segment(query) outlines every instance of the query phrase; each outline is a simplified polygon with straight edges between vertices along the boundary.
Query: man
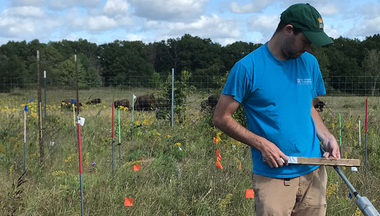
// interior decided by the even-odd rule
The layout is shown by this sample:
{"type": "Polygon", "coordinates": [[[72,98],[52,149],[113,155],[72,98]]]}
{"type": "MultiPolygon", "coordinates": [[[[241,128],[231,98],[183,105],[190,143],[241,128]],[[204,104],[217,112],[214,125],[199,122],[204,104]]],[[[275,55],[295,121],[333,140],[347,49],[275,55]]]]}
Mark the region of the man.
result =
{"type": "Polygon", "coordinates": [[[275,33],[268,42],[245,57],[235,64],[230,73],[214,113],[214,125],[233,138],[251,146],[253,165],[253,187],[255,194],[255,205],[256,215],[264,216],[269,215],[306,215],[313,216],[326,214],[326,195],[327,174],[324,166],[306,165],[288,165],[288,156],[317,157],[322,157],[319,140],[326,152],[323,156],[327,157],[340,158],[339,148],[336,140],[325,126],[317,111],[312,105],[312,99],[326,93],[323,81],[317,60],[310,54],[311,44],[324,45],[334,43],[323,31],[323,21],[317,10],[309,4],[296,4],[291,6],[281,14],[281,20],[275,33]],[[246,112],[248,130],[231,117],[241,102],[246,112]]]}

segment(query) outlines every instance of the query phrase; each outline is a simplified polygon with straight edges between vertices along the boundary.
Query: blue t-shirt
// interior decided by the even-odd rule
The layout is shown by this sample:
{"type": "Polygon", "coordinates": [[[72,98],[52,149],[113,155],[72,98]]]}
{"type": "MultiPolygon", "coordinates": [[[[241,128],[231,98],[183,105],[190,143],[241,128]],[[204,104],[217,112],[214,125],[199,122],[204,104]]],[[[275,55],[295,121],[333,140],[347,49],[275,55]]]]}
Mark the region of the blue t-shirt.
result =
{"type": "MultiPolygon", "coordinates": [[[[311,113],[312,99],[317,96],[322,95],[326,93],[322,77],[317,60],[314,56],[306,52],[297,58],[284,61],[277,59],[269,50],[266,43],[264,45],[252,52],[236,63],[231,70],[222,93],[228,95],[232,95],[234,99],[243,105],[246,113],[248,130],[274,143],[286,156],[318,157],[322,156],[314,122],[311,113]]],[[[278,178],[292,178],[306,174],[318,168],[318,166],[312,165],[291,165],[278,168],[270,168],[267,163],[263,163],[263,159],[261,153],[256,148],[251,148],[253,164],[253,172],[260,175],[278,178]]]]}

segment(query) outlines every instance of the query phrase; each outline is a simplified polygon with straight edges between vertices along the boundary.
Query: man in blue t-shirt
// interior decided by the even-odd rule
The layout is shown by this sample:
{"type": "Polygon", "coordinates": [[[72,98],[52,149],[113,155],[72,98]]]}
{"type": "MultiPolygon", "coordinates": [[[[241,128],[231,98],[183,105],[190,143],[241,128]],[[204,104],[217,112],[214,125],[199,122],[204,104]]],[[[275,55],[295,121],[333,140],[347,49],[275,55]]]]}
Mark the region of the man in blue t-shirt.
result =
{"type": "Polygon", "coordinates": [[[324,45],[334,43],[323,31],[323,21],[318,11],[309,4],[296,4],[291,6],[281,14],[281,20],[272,38],[265,44],[236,63],[231,70],[215,111],[214,116],[214,125],[233,138],[251,146],[253,166],[253,187],[255,194],[255,204],[256,214],[261,216],[270,215],[326,215],[326,194],[327,174],[324,166],[306,165],[288,165],[288,156],[321,157],[320,140],[326,152],[323,156],[327,157],[340,158],[339,148],[336,140],[325,126],[317,111],[312,105],[312,100],[316,97],[326,93],[318,63],[315,57],[310,54],[311,44],[324,45]],[[241,103],[245,109],[247,120],[247,130],[231,117],[241,103]]]}

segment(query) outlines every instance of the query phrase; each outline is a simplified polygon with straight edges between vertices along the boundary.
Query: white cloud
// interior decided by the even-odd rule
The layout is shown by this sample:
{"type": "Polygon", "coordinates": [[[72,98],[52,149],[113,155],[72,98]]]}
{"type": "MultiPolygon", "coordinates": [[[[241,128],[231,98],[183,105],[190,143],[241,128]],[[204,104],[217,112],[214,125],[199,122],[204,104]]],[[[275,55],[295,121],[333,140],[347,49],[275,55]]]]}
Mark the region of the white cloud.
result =
{"type": "MultiPolygon", "coordinates": [[[[79,37],[75,34],[71,33],[67,35],[62,38],[70,41],[75,41],[79,39],[79,37]]],[[[61,39],[60,41],[62,41],[61,39]]]]}
{"type": "Polygon", "coordinates": [[[32,18],[18,17],[6,17],[0,14],[0,31],[1,37],[5,37],[18,38],[24,40],[28,38],[41,38],[45,37],[51,33],[53,29],[61,24],[59,19],[48,19],[44,20],[44,24],[41,26],[41,20],[32,18]]]}
{"type": "Polygon", "coordinates": [[[5,15],[6,16],[14,16],[31,17],[42,17],[45,15],[45,11],[41,8],[32,6],[21,6],[19,7],[13,7],[6,9],[1,13],[5,15]]]}
{"type": "Polygon", "coordinates": [[[39,6],[43,4],[44,0],[13,0],[12,3],[12,5],[19,6],[39,6]]]}
{"type": "Polygon", "coordinates": [[[96,7],[102,0],[44,0],[48,2],[47,3],[48,8],[54,10],[62,10],[76,6],[92,7],[96,7]]]}
{"type": "Polygon", "coordinates": [[[209,38],[218,43],[225,45],[232,42],[237,40],[241,37],[241,33],[240,26],[237,20],[223,18],[213,14],[208,16],[201,16],[201,18],[193,22],[188,23],[180,22],[151,21],[146,21],[143,28],[141,32],[147,36],[140,38],[141,40],[151,42],[157,41],[166,40],[170,38],[176,38],[181,37],[185,34],[189,34],[203,38],[209,38]]]}
{"type": "Polygon", "coordinates": [[[263,9],[269,5],[274,1],[272,0],[258,0],[254,1],[251,1],[253,2],[243,5],[241,5],[237,2],[231,2],[229,7],[230,7],[231,12],[240,14],[241,13],[252,13],[261,11],[263,9]]]}
{"type": "Polygon", "coordinates": [[[146,37],[142,35],[136,34],[128,34],[125,36],[125,40],[130,41],[142,41],[146,39],[146,37]]]}
{"type": "Polygon", "coordinates": [[[257,16],[253,16],[248,19],[248,30],[254,32],[260,32],[262,36],[264,41],[269,40],[271,36],[272,36],[276,29],[280,20],[280,15],[267,16],[265,15],[261,15],[257,16]]]}
{"type": "Polygon", "coordinates": [[[374,18],[380,16],[380,0],[378,4],[366,4],[360,7],[361,8],[356,8],[356,10],[353,10],[353,14],[354,12],[356,16],[362,16],[368,18],[374,18]]]}
{"type": "Polygon", "coordinates": [[[137,16],[147,18],[153,20],[189,20],[193,19],[199,15],[203,12],[205,7],[209,0],[168,0],[164,1],[158,0],[131,0],[131,4],[135,9],[135,13],[137,16]]]}
{"type": "Polygon", "coordinates": [[[87,29],[90,31],[103,31],[111,29],[117,26],[117,22],[113,19],[106,16],[95,16],[93,17],[89,17],[87,25],[87,29]]]}
{"type": "Polygon", "coordinates": [[[365,20],[358,25],[360,27],[354,27],[348,32],[350,33],[354,36],[365,37],[365,36],[369,36],[375,34],[379,34],[380,30],[380,16],[377,17],[372,19],[365,20]]]}
{"type": "Polygon", "coordinates": [[[331,4],[326,4],[322,6],[319,6],[318,9],[317,9],[322,16],[322,17],[327,16],[329,16],[334,15],[339,13],[339,7],[334,4],[329,3],[331,4]]]}
{"type": "Polygon", "coordinates": [[[126,1],[122,0],[108,0],[105,5],[103,9],[103,13],[109,16],[111,16],[113,17],[117,15],[124,15],[129,14],[129,5],[126,1]]]}
{"type": "Polygon", "coordinates": [[[329,37],[336,38],[340,37],[341,33],[340,34],[339,30],[329,26],[325,26],[324,29],[325,32],[329,37]]]}
{"type": "Polygon", "coordinates": [[[148,21],[145,26],[143,30],[150,30],[155,29],[162,34],[166,34],[173,37],[173,36],[178,37],[184,34],[188,33],[196,36],[208,38],[237,38],[241,36],[239,26],[235,20],[218,17],[218,16],[214,14],[209,16],[201,16],[201,18],[195,22],[189,23],[178,22],[172,23],[157,21],[148,21]]]}

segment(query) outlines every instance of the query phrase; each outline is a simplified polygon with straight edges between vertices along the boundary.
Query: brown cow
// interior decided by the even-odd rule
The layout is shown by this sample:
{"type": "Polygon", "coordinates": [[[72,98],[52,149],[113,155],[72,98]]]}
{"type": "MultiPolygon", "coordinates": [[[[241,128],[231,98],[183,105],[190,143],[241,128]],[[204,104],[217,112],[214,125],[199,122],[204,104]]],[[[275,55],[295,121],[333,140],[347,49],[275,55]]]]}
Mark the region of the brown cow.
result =
{"type": "Polygon", "coordinates": [[[218,98],[217,95],[212,95],[208,97],[208,99],[201,102],[201,112],[208,109],[213,110],[216,106],[218,102],[218,98]]]}
{"type": "Polygon", "coordinates": [[[323,110],[323,106],[326,104],[318,98],[317,97],[313,99],[313,106],[317,111],[322,112],[323,110]]]}
{"type": "Polygon", "coordinates": [[[131,107],[130,103],[128,99],[123,99],[121,100],[117,100],[114,102],[114,106],[116,109],[122,107],[127,107],[129,111],[131,108],[131,107]]]}
{"type": "Polygon", "coordinates": [[[152,109],[153,108],[157,106],[157,104],[154,98],[147,94],[145,95],[144,95],[137,97],[136,101],[134,105],[134,109],[138,111],[151,111],[152,109]]]}

